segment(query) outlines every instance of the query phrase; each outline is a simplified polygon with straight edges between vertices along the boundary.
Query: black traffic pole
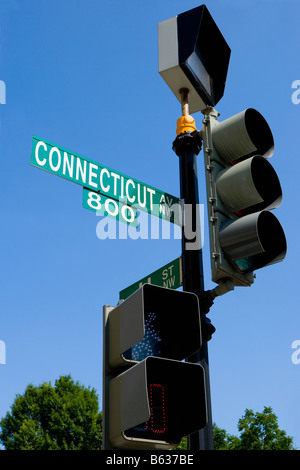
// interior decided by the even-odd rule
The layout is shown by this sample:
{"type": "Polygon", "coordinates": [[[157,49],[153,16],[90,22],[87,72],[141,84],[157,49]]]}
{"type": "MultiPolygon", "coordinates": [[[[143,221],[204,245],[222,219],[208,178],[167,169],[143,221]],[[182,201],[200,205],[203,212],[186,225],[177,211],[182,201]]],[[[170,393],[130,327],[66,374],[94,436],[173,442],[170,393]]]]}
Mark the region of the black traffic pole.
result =
{"type": "Polygon", "coordinates": [[[207,343],[215,330],[206,316],[212,303],[209,292],[205,293],[200,224],[199,217],[199,200],[197,166],[197,156],[201,149],[202,141],[199,133],[196,129],[194,122],[188,111],[187,90],[181,90],[183,118],[178,119],[177,136],[173,144],[173,149],[179,158],[180,180],[180,197],[183,204],[183,214],[184,222],[188,228],[188,233],[183,223],[182,232],[182,260],[183,290],[197,294],[200,301],[200,306],[202,337],[202,346],[198,352],[188,358],[188,362],[199,363],[203,366],[205,373],[207,412],[207,424],[205,428],[188,436],[188,448],[193,451],[202,450],[213,450],[213,437],[211,403],[209,372],[208,349],[207,343]],[[189,238],[193,233],[193,239],[189,238]]]}

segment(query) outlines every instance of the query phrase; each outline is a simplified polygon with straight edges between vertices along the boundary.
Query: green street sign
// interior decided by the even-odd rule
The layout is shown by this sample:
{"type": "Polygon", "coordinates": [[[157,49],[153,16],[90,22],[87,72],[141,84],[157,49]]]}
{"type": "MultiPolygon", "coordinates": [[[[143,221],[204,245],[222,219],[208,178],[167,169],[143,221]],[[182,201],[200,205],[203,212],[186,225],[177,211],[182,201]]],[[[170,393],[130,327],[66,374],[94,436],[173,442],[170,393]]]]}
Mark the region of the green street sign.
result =
{"type": "Polygon", "coordinates": [[[33,136],[31,156],[30,164],[44,170],[78,184],[108,198],[123,202],[135,208],[177,224],[181,226],[180,215],[180,200],[176,197],[145,184],[124,174],[115,171],[94,161],[90,160],[38,137],[33,136]]]}
{"type": "Polygon", "coordinates": [[[94,211],[99,215],[107,216],[117,220],[124,223],[137,227],[138,221],[137,210],[123,203],[107,197],[102,194],[97,193],[86,188],[83,188],[83,208],[94,211]]]}
{"type": "Polygon", "coordinates": [[[119,299],[124,300],[127,298],[142,286],[142,285],[147,283],[158,286],[172,289],[176,289],[182,286],[182,264],[181,257],[180,257],[165,265],[149,275],[136,282],[130,286],[122,290],[119,294],[119,299]]]}

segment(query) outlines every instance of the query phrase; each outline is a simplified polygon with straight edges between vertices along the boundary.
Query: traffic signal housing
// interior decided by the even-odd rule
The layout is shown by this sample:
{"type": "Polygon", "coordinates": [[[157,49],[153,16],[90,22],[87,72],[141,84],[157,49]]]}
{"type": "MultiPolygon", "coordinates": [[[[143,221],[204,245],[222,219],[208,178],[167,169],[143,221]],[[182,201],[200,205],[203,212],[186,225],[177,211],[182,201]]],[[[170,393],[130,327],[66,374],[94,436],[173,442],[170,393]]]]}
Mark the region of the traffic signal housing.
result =
{"type": "Polygon", "coordinates": [[[206,426],[206,404],[204,370],[200,364],[191,363],[185,360],[201,348],[201,323],[198,297],[194,294],[146,284],[116,307],[105,307],[104,311],[103,414],[104,436],[104,449],[171,449],[181,441],[182,437],[206,426]]]}
{"type": "Polygon", "coordinates": [[[280,182],[274,169],[268,160],[274,153],[274,142],[272,133],[265,119],[257,110],[250,108],[221,122],[217,122],[218,112],[212,108],[208,108],[204,115],[204,126],[202,132],[206,179],[207,200],[209,223],[212,280],[217,283],[225,279],[231,279],[235,286],[250,286],[254,281],[254,271],[284,259],[287,247],[285,234],[278,220],[270,210],[277,208],[282,202],[282,192],[280,182]]]}
{"type": "Polygon", "coordinates": [[[189,89],[190,114],[205,109],[207,105],[215,106],[223,96],[224,92],[231,51],[220,30],[204,4],[162,22],[158,26],[159,73],[177,98],[181,102],[180,89],[189,89]]]}

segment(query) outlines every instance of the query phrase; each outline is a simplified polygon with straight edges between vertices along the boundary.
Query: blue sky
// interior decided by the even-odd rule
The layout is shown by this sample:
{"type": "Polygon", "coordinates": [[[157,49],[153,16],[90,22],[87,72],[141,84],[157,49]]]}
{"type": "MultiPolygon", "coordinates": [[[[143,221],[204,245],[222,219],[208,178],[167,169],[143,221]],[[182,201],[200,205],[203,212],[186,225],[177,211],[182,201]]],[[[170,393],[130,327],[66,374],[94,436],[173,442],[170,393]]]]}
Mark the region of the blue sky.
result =
{"type": "MultiPolygon", "coordinates": [[[[97,229],[100,219],[95,213],[82,208],[82,187],[29,165],[32,137],[36,135],[67,149],[179,197],[179,160],[171,149],[176,133],[176,122],[181,114],[180,104],[158,73],[157,23],[202,4],[194,0],[154,0],[148,3],[137,0],[25,0],[0,0],[0,79],[6,83],[6,104],[0,104],[1,208],[1,262],[0,339],[6,345],[6,364],[0,364],[0,418],[6,414],[17,393],[23,393],[29,383],[54,382],[60,375],[69,374],[84,385],[94,387],[102,397],[102,306],[117,304],[119,291],[181,255],[181,244],[179,239],[98,239],[97,229]]],[[[291,0],[208,0],[206,4],[232,50],[224,98],[216,106],[222,120],[251,106],[261,112],[271,127],[275,142],[275,151],[271,161],[279,176],[283,190],[283,203],[275,212],[285,230],[289,251],[284,262],[258,271],[253,287],[238,288],[215,301],[209,316],[216,328],[209,350],[213,421],[230,433],[238,434],[237,423],[247,407],[258,412],[270,405],[278,417],[280,428],[295,438],[295,444],[300,447],[299,410],[300,366],[296,349],[291,348],[300,338],[299,303],[297,299],[299,258],[298,237],[299,143],[300,94],[291,85],[300,78],[299,2],[291,0]]],[[[208,234],[205,219],[203,252],[206,290],[214,287],[210,277],[208,234]]],[[[205,204],[203,152],[198,157],[200,202],[205,204]]],[[[202,114],[194,114],[198,128],[202,127],[202,114]]]]}

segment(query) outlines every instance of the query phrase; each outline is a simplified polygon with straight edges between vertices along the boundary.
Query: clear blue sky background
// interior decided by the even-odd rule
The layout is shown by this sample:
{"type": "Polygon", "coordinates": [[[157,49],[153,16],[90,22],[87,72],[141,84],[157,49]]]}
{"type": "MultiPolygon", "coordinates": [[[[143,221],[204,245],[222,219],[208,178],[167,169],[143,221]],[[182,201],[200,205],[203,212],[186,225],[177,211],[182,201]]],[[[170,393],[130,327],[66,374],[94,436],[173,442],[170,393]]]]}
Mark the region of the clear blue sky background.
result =
{"type": "MultiPolygon", "coordinates": [[[[54,382],[60,375],[69,374],[84,385],[94,387],[102,397],[102,308],[104,304],[116,305],[119,291],[182,254],[180,240],[100,240],[95,233],[99,217],[82,207],[82,190],[79,186],[29,165],[32,137],[36,135],[169,193],[179,197],[179,176],[178,159],[172,151],[177,119],[181,113],[180,105],[158,73],[157,23],[202,4],[194,0],[84,0],[0,0],[0,79],[6,82],[6,105],[0,105],[1,205],[1,258],[0,339],[6,344],[6,364],[0,364],[0,418],[8,411],[17,393],[22,394],[29,383],[54,382]]],[[[299,411],[300,365],[292,363],[292,343],[300,338],[299,301],[299,216],[299,137],[300,105],[292,103],[292,82],[300,79],[299,2],[290,0],[208,0],[206,4],[232,50],[225,95],[216,107],[222,120],[249,107],[258,109],[269,122],[275,141],[275,153],[271,160],[282,182],[284,200],[276,214],[283,226],[288,240],[288,255],[284,262],[258,271],[255,283],[251,288],[238,288],[215,301],[209,317],[217,328],[209,347],[213,420],[230,433],[238,434],[237,423],[247,407],[258,412],[270,405],[278,417],[280,427],[295,438],[295,444],[300,448],[299,411]]],[[[205,288],[214,288],[210,275],[208,233],[205,225],[204,256],[205,288]]],[[[198,158],[200,201],[205,204],[202,152],[198,158]]],[[[202,128],[202,114],[195,113],[197,127],[202,128]]]]}

